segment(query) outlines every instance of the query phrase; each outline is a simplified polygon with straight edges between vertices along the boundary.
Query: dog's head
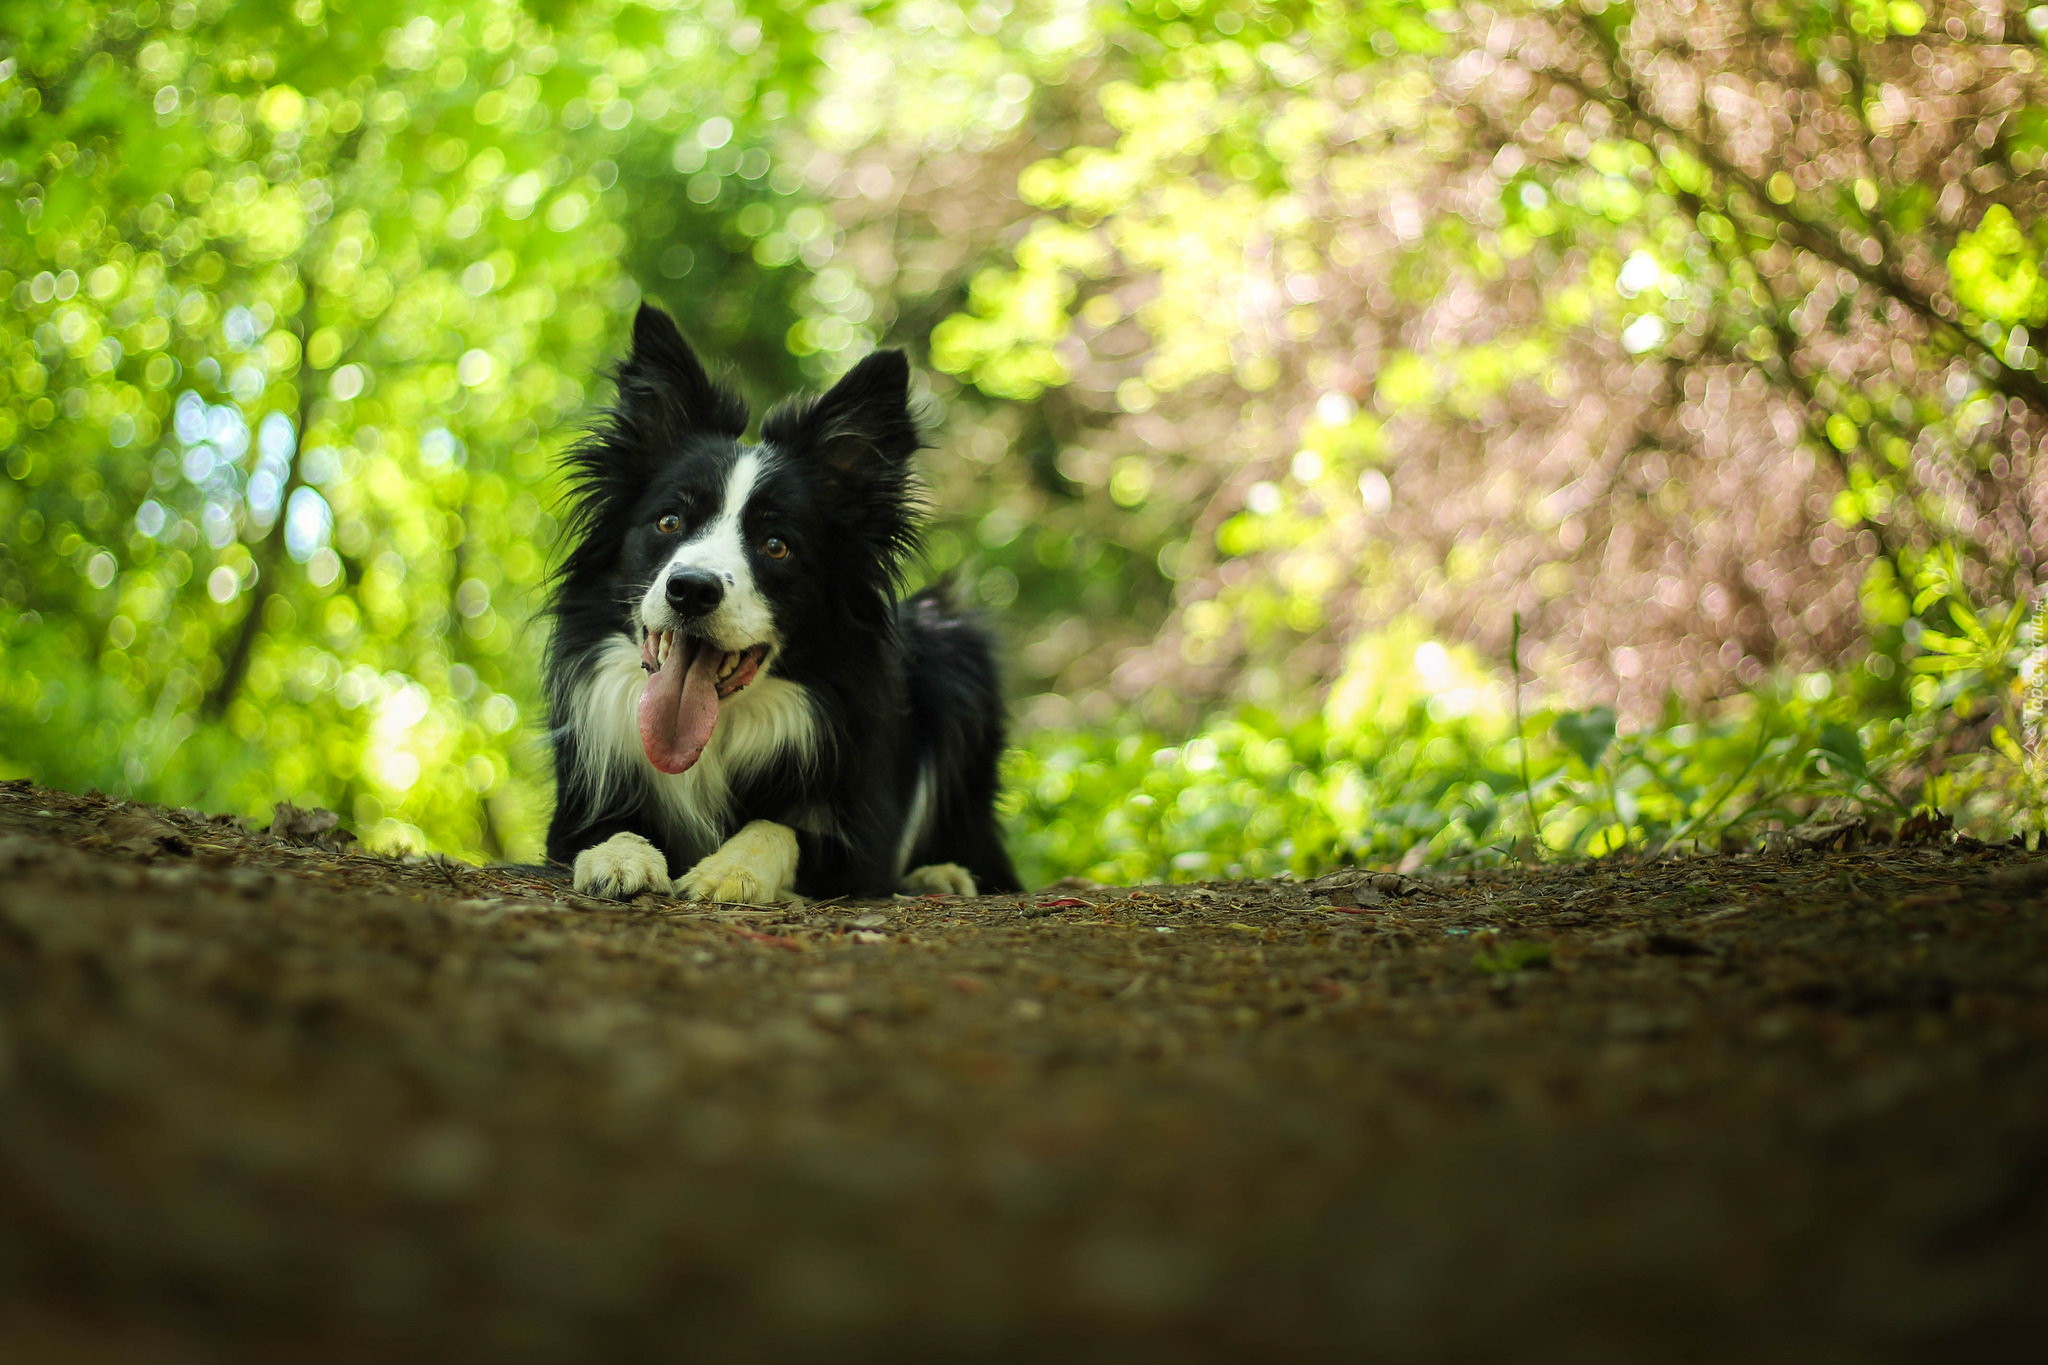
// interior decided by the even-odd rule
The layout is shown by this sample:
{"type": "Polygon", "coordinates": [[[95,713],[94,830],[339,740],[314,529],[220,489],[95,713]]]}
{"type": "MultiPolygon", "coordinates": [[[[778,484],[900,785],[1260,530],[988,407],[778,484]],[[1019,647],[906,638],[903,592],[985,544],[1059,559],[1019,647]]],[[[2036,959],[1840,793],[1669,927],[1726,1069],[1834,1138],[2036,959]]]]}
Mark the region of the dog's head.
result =
{"type": "MultiPolygon", "coordinates": [[[[742,690],[766,670],[829,654],[847,630],[889,632],[893,590],[916,539],[910,460],[921,441],[908,402],[908,365],[899,351],[868,356],[820,398],[784,404],[765,419],[758,443],[746,443],[747,410],[735,394],[714,382],[666,313],[643,305],[635,320],[632,351],[619,370],[617,401],[601,431],[569,455],[573,497],[568,579],[612,584],[622,630],[640,642],[654,711],[674,702],[682,718],[673,761],[680,762],[698,732],[695,717],[742,690]]],[[[656,741],[648,740],[649,757],[672,772],[656,741]]]]}

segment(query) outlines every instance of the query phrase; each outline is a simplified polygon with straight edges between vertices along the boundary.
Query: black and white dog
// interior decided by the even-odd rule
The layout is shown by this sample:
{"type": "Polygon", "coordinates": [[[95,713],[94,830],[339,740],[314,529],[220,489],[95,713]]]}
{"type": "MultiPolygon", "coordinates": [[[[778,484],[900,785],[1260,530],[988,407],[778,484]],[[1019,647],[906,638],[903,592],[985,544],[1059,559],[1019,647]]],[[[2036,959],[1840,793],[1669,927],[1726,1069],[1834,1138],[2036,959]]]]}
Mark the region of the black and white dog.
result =
{"type": "Polygon", "coordinates": [[[558,797],[546,847],[550,861],[571,865],[577,890],[623,898],[647,890],[729,903],[913,890],[965,894],[1019,889],[994,813],[1004,729],[997,670],[989,637],[936,589],[898,600],[900,576],[919,539],[911,458],[922,442],[909,407],[907,360],[895,350],[871,354],[819,399],[783,404],[764,419],[758,444],[744,441],[749,416],[739,397],[713,382],[668,315],[643,305],[609,418],[567,457],[573,492],[547,668],[558,797]]]}

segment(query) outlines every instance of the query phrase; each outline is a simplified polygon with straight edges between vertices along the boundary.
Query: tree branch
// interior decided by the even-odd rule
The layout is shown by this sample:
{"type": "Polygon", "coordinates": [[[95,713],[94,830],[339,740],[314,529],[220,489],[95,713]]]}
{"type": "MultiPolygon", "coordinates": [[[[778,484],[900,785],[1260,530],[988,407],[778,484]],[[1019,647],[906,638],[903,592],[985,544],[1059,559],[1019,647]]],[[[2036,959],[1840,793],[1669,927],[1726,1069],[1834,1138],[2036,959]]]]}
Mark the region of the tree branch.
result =
{"type": "MultiPolygon", "coordinates": [[[[1855,486],[1852,467],[1847,454],[1827,435],[1824,423],[1815,421],[1814,410],[1826,408],[1816,385],[1799,371],[1796,360],[1799,341],[1789,322],[1787,312],[1760,261],[1738,242],[1733,249],[1741,253],[1769,305],[1764,311],[1764,323],[1773,338],[1782,384],[1801,399],[1800,420],[1808,442],[1835,466],[1844,488],[1853,492],[1855,486]]],[[[1885,526],[1858,509],[1859,528],[1869,532],[1899,585],[1909,581],[1898,553],[1885,526]]],[[[1715,251],[1723,257],[1724,270],[1729,263],[1718,242],[1715,251]]]]}
{"type": "Polygon", "coordinates": [[[303,453],[312,416],[314,386],[306,347],[317,324],[316,288],[307,261],[299,276],[303,297],[292,327],[300,349],[297,405],[293,448],[274,520],[261,538],[251,547],[256,573],[248,607],[238,625],[220,677],[201,703],[202,714],[215,721],[224,715],[245,679],[256,642],[262,631],[262,610],[278,571],[285,540],[284,528],[293,494],[304,485],[303,453]]]}
{"type": "Polygon", "coordinates": [[[1879,264],[1869,265],[1834,240],[1826,230],[1787,205],[1775,202],[1761,183],[1733,163],[1707,140],[1680,128],[1645,106],[1633,86],[1615,74],[1622,93],[1599,89],[1574,72],[1542,66],[1533,71],[1589,101],[1676,140],[1720,178],[1745,193],[1757,211],[1775,221],[1788,242],[1851,273],[1857,279],[1891,297],[1925,320],[1932,328],[1955,339],[1964,348],[1993,362],[1992,384],[2010,396],[2018,396],[2048,416],[2048,385],[2034,372],[2009,364],[1997,350],[1939,310],[1933,295],[1911,284],[1881,250],[1879,264]]]}

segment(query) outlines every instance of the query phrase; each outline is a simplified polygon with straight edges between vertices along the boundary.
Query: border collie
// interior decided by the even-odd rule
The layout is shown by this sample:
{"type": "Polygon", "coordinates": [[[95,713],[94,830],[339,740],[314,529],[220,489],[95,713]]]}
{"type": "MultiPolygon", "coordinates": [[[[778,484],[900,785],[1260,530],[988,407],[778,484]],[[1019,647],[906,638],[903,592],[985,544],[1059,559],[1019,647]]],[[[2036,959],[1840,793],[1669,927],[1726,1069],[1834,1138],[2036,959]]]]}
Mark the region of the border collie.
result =
{"type": "Polygon", "coordinates": [[[739,397],[713,381],[667,314],[642,305],[609,417],[566,457],[571,489],[566,552],[558,576],[547,670],[558,799],[546,846],[550,861],[571,866],[578,891],[622,898],[647,890],[712,901],[757,904],[806,897],[886,895],[899,889],[964,895],[1020,889],[993,813],[1005,724],[990,637],[936,588],[899,600],[901,573],[918,544],[918,496],[909,462],[922,442],[908,403],[908,362],[897,350],[871,354],[820,398],[782,404],[764,419],[757,443],[744,440],[749,416],[739,397]]]}

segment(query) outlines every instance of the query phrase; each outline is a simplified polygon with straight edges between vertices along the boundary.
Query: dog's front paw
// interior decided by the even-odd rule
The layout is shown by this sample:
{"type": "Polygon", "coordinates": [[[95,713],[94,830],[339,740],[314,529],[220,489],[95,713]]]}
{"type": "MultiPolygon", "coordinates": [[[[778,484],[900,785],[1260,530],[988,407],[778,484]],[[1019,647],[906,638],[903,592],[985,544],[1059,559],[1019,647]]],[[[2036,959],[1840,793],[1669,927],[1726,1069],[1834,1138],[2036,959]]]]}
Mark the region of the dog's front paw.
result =
{"type": "Polygon", "coordinates": [[[978,895],[974,877],[964,868],[952,862],[919,867],[911,870],[903,877],[903,889],[910,894],[934,894],[967,897],[978,895]]]}
{"type": "Polygon", "coordinates": [[[668,894],[672,886],[664,854],[646,838],[629,832],[619,834],[578,854],[573,865],[573,886],[578,893],[625,899],[645,890],[668,894]]]}
{"type": "Polygon", "coordinates": [[[754,905],[778,903],[787,900],[794,884],[798,854],[795,833],[787,827],[767,820],[753,820],[715,851],[697,864],[679,881],[678,892],[691,899],[754,905]]]}

